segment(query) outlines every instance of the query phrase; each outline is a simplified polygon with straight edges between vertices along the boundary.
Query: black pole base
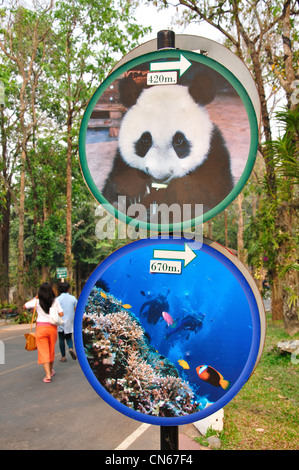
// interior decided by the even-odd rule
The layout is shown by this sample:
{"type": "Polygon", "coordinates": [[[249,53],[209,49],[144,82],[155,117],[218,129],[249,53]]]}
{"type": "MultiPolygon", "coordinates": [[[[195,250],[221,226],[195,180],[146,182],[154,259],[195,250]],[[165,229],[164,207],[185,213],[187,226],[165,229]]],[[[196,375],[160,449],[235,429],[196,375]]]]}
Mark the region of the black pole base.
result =
{"type": "Polygon", "coordinates": [[[161,450],[170,450],[172,451],[179,450],[179,445],[178,438],[179,434],[178,430],[178,426],[161,426],[160,433],[160,438],[161,450]]]}

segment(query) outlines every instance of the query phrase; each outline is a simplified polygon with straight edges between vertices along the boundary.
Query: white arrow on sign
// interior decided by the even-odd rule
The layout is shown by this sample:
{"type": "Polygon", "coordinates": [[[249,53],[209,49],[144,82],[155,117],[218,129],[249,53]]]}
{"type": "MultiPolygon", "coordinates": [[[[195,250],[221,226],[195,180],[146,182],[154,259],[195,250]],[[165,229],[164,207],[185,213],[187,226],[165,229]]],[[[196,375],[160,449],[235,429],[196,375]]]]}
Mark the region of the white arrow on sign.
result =
{"type": "Polygon", "coordinates": [[[184,267],[185,267],[197,256],[190,247],[186,244],[185,243],[185,247],[184,251],[161,250],[154,250],[154,258],[166,259],[179,260],[184,260],[184,267]]]}
{"type": "Polygon", "coordinates": [[[150,71],[154,72],[155,71],[180,70],[180,76],[182,76],[192,64],[189,60],[185,58],[183,54],[180,54],[180,58],[179,61],[165,62],[158,62],[150,63],[150,71]]]}

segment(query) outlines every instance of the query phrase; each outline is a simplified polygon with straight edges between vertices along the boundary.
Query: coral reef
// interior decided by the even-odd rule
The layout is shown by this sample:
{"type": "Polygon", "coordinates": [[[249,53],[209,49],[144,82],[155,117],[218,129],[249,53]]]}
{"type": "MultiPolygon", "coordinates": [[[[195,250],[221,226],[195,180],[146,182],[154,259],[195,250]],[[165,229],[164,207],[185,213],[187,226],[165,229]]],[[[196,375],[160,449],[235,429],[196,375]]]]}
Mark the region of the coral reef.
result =
{"type": "Polygon", "coordinates": [[[194,394],[188,383],[181,378],[175,365],[165,357],[159,354],[150,344],[149,339],[139,321],[133,313],[122,306],[122,302],[106,292],[99,287],[95,286],[90,293],[83,317],[82,330],[86,357],[93,372],[103,387],[117,400],[132,409],[150,415],[168,417],[180,416],[193,413],[200,410],[200,406],[194,399],[194,394]]]}

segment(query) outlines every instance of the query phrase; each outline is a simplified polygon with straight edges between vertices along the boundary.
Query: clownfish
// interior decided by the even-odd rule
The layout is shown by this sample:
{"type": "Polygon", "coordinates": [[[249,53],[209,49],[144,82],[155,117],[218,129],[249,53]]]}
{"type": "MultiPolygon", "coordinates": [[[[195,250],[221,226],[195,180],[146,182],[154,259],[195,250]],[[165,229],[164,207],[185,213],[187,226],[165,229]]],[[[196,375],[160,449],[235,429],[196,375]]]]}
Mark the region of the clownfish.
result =
{"type": "Polygon", "coordinates": [[[197,366],[196,371],[200,379],[216,387],[221,387],[225,390],[229,387],[230,383],[227,379],[226,381],[223,376],[217,371],[212,367],[207,365],[202,365],[198,367],[197,366]]]}

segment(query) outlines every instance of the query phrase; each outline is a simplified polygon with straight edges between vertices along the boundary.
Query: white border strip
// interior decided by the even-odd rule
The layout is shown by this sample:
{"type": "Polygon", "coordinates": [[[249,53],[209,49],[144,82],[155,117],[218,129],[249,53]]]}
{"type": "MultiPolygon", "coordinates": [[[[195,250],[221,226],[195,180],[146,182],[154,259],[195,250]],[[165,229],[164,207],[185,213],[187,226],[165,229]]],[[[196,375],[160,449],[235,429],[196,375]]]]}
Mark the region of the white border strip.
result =
{"type": "Polygon", "coordinates": [[[140,426],[130,435],[118,446],[113,450],[125,450],[137,440],[151,425],[151,424],[144,423],[140,426]]]}

